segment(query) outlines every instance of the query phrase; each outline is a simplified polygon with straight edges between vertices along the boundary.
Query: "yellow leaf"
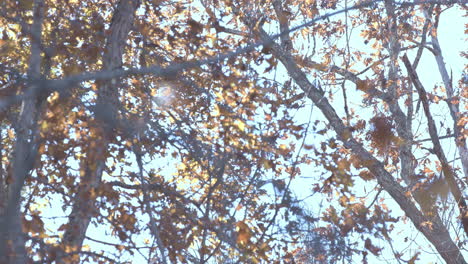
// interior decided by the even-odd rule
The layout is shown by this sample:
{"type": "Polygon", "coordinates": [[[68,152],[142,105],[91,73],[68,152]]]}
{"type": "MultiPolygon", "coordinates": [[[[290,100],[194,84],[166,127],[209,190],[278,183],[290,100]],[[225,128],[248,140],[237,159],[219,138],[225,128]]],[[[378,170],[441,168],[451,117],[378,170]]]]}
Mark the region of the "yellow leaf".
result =
{"type": "Polygon", "coordinates": [[[41,131],[45,132],[46,131],[48,130],[49,125],[47,121],[43,121],[41,124],[41,131]]]}
{"type": "Polygon", "coordinates": [[[213,93],[215,94],[216,98],[217,101],[221,101],[224,97],[223,93],[219,92],[217,92],[213,93]]]}
{"type": "Polygon", "coordinates": [[[55,101],[59,98],[59,93],[55,91],[55,92],[52,93],[52,95],[50,95],[47,99],[48,102],[51,103],[55,101]]]}
{"type": "Polygon", "coordinates": [[[431,231],[433,227],[433,223],[430,221],[426,221],[422,223],[421,224],[422,227],[426,227],[430,229],[431,231]]]}
{"type": "Polygon", "coordinates": [[[234,125],[238,127],[240,129],[238,130],[245,131],[245,128],[246,124],[242,121],[238,119],[234,122],[234,125]]]}
{"type": "Polygon", "coordinates": [[[214,109],[211,113],[212,116],[215,117],[220,116],[220,110],[218,105],[216,105],[215,104],[214,109]]]}
{"type": "Polygon", "coordinates": [[[41,154],[45,153],[45,144],[42,144],[39,146],[38,153],[41,154]]]}
{"type": "Polygon", "coordinates": [[[13,129],[8,129],[8,135],[9,139],[13,139],[15,137],[15,133],[14,133],[13,129]]]}
{"type": "Polygon", "coordinates": [[[290,153],[290,150],[286,144],[280,144],[279,147],[279,153],[283,155],[286,155],[290,153]]]}
{"type": "Polygon", "coordinates": [[[178,165],[178,169],[180,170],[184,170],[188,167],[183,163],[182,163],[178,165]]]}
{"type": "Polygon", "coordinates": [[[269,160],[263,160],[263,167],[264,165],[265,169],[269,169],[273,168],[273,162],[269,160]]]}
{"type": "MultiPolygon", "coordinates": [[[[15,30],[15,33],[17,33],[21,31],[21,26],[18,24],[11,24],[10,27],[14,32],[15,30]]],[[[30,0],[31,2],[31,8],[32,6],[32,0],[30,0]]]]}
{"type": "Polygon", "coordinates": [[[243,245],[247,244],[249,242],[252,235],[252,233],[250,229],[246,223],[242,221],[240,221],[236,223],[236,230],[238,234],[237,239],[237,243],[243,245]]]}

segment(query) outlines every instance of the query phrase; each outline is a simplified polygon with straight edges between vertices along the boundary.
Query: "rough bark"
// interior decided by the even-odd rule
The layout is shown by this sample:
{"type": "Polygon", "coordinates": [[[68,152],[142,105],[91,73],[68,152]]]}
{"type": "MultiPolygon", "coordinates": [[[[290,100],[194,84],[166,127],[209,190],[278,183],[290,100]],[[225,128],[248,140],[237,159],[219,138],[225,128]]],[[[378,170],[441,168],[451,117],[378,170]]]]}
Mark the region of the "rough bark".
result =
{"type": "MultiPolygon", "coordinates": [[[[78,263],[80,258],[76,255],[67,254],[67,252],[79,251],[82,247],[86,232],[91,220],[98,210],[95,203],[97,198],[95,190],[97,190],[101,184],[102,174],[105,168],[105,163],[107,156],[107,148],[112,139],[116,123],[119,105],[117,88],[119,80],[116,78],[108,80],[98,81],[97,101],[95,107],[96,125],[90,129],[96,132],[90,143],[90,148],[86,156],[81,160],[80,169],[80,182],[77,193],[74,198],[74,202],[67,226],[62,241],[63,251],[59,257],[60,263],[78,263]]],[[[117,6],[109,29],[110,34],[106,42],[105,50],[103,56],[103,66],[104,70],[113,70],[121,68],[125,44],[129,33],[133,25],[136,11],[140,4],[140,0],[121,0],[117,6]]]]}

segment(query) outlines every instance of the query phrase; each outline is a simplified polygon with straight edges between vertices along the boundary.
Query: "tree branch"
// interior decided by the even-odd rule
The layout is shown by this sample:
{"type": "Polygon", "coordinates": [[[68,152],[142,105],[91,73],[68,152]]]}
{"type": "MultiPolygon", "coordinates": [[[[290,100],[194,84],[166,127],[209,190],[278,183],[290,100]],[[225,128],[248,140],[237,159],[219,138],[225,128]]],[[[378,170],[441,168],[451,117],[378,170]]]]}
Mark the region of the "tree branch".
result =
{"type": "Polygon", "coordinates": [[[467,205],[462,193],[456,181],[456,177],[454,172],[448,162],[441,145],[437,132],[436,126],[432,116],[430,112],[429,105],[426,92],[421,82],[420,82],[417,74],[414,70],[406,54],[402,58],[405,66],[412,81],[417,90],[422,103],[425,114],[428,121],[428,128],[431,139],[434,146],[433,148],[434,152],[440,161],[442,166],[442,170],[444,174],[444,176],[448,183],[451,191],[458,205],[460,213],[460,217],[462,221],[464,229],[466,234],[468,234],[468,216],[466,216],[467,209],[467,205]]]}
{"type": "Polygon", "coordinates": [[[35,95],[23,101],[19,117],[18,126],[16,130],[17,136],[12,156],[12,183],[7,186],[7,200],[3,201],[5,210],[0,213],[0,262],[15,263],[26,263],[28,259],[25,247],[25,238],[22,229],[22,220],[20,208],[21,204],[21,193],[26,179],[30,171],[33,167],[38,148],[37,143],[38,136],[37,129],[37,118],[38,120],[40,102],[36,99],[37,91],[41,88],[40,84],[33,83],[41,78],[41,43],[42,25],[44,17],[44,0],[35,0],[33,6],[33,22],[31,29],[35,34],[31,36],[31,52],[28,71],[30,90],[35,95]],[[11,243],[11,250],[8,249],[10,241],[11,243]]]}
{"type": "MultiPolygon", "coordinates": [[[[305,74],[298,66],[290,54],[289,54],[274,42],[271,46],[273,55],[280,60],[290,75],[311,100],[318,106],[333,128],[341,141],[359,157],[364,165],[375,175],[378,182],[390,195],[397,203],[414,224],[417,229],[424,234],[427,239],[433,244],[443,258],[449,263],[466,263],[458,248],[453,242],[448,231],[444,225],[437,221],[430,227],[425,224],[428,220],[416,207],[404,188],[398,182],[394,180],[391,174],[385,170],[384,165],[374,157],[359,143],[353,138],[350,129],[344,125],[341,119],[317,87],[310,83],[305,74]]],[[[260,30],[259,35],[264,42],[271,41],[265,31],[260,30]]]]}
{"type": "MultiPolygon", "coordinates": [[[[431,40],[434,51],[434,56],[436,60],[440,74],[444,84],[447,96],[447,100],[445,100],[448,106],[453,122],[453,127],[457,149],[459,150],[462,166],[465,178],[468,178],[468,148],[467,148],[465,135],[462,134],[462,127],[457,126],[461,117],[460,113],[459,104],[454,102],[457,101],[453,87],[452,80],[449,76],[444,60],[441,48],[438,39],[437,33],[437,29],[438,23],[435,23],[434,28],[431,32],[431,40]]],[[[425,13],[426,19],[430,19],[429,11],[425,13]]]]}
{"type": "MultiPolygon", "coordinates": [[[[75,84],[86,81],[95,80],[106,80],[114,78],[119,78],[137,75],[150,75],[157,77],[169,76],[190,69],[199,67],[206,64],[214,63],[246,53],[250,52],[261,46],[270,44],[274,40],[284,35],[287,35],[303,28],[311,26],[320,21],[351,10],[362,8],[384,0],[378,0],[376,1],[366,1],[347,8],[319,16],[304,23],[297,26],[293,27],[286,31],[270,36],[268,42],[264,40],[259,41],[226,53],[204,59],[189,61],[177,64],[173,64],[167,67],[155,66],[157,65],[147,67],[123,69],[109,69],[93,72],[86,72],[61,79],[50,80],[39,92],[50,93],[54,91],[63,92],[69,89],[75,84]]],[[[12,105],[32,96],[32,92],[28,90],[20,95],[15,95],[0,99],[0,113],[12,105]]],[[[448,4],[456,4],[460,0],[440,1],[429,1],[416,1],[408,3],[401,2],[396,4],[404,6],[420,5],[429,3],[448,4]]]]}

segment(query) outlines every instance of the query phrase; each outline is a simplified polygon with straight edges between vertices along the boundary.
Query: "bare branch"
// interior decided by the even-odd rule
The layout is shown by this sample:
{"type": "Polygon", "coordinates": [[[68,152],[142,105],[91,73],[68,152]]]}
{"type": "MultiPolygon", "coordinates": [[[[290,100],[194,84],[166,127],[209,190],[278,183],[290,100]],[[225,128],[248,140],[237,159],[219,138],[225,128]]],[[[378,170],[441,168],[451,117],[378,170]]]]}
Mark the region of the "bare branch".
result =
{"type": "MultiPolygon", "coordinates": [[[[416,140],[412,142],[416,143],[420,143],[429,141],[433,141],[432,140],[431,138],[425,138],[427,139],[416,140]]],[[[455,136],[453,134],[451,135],[440,136],[437,138],[441,139],[445,139],[450,138],[455,136]]]]}
{"type": "MultiPolygon", "coordinates": [[[[439,72],[443,81],[445,88],[447,96],[447,100],[445,100],[448,106],[453,122],[453,128],[456,139],[456,145],[460,155],[464,176],[468,178],[468,149],[466,143],[466,139],[462,132],[462,128],[458,126],[459,121],[461,117],[460,113],[459,104],[454,102],[457,100],[453,86],[452,79],[449,75],[444,60],[440,44],[439,43],[437,33],[437,27],[438,23],[434,23],[436,28],[431,31],[431,38],[432,46],[434,50],[434,55],[438,66],[439,72]]],[[[432,10],[428,10],[425,14],[428,21],[429,19],[429,12],[432,10]]]]}
{"type": "Polygon", "coordinates": [[[437,156],[441,163],[444,176],[448,183],[451,191],[454,197],[457,202],[460,212],[460,217],[462,221],[464,229],[466,234],[468,234],[468,216],[466,215],[467,209],[467,205],[462,193],[456,181],[456,176],[447,159],[442,148],[437,132],[436,126],[432,116],[430,112],[429,105],[426,92],[411,64],[406,54],[402,58],[409,75],[413,83],[417,90],[422,103],[425,114],[428,121],[428,127],[431,140],[434,146],[433,148],[434,152],[437,156]]]}

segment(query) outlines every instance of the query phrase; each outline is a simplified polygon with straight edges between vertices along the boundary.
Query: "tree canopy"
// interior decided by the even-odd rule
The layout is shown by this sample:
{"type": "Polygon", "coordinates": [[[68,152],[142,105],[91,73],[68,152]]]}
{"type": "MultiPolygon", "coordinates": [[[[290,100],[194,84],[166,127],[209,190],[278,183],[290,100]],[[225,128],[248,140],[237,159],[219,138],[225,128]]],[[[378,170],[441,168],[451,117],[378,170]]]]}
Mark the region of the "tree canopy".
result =
{"type": "Polygon", "coordinates": [[[448,19],[458,25],[467,14],[467,2],[458,0],[370,1],[332,0],[110,0],[5,0],[0,3],[0,263],[376,263],[390,261],[397,263],[425,263],[429,260],[450,263],[467,263],[468,208],[465,196],[468,176],[467,122],[468,72],[466,62],[468,52],[459,46],[446,47],[441,44],[447,27],[438,27],[448,19]],[[462,63],[448,61],[447,56],[458,57],[462,63]]]}

